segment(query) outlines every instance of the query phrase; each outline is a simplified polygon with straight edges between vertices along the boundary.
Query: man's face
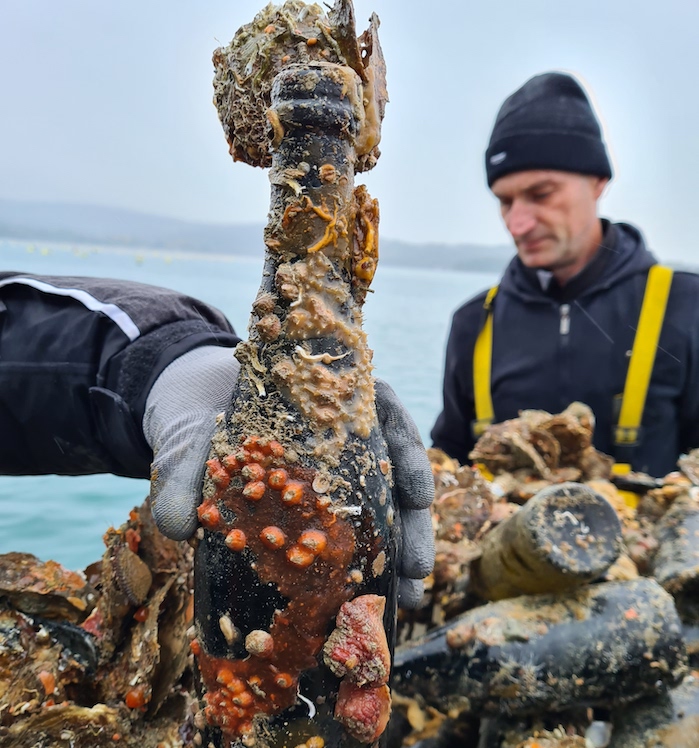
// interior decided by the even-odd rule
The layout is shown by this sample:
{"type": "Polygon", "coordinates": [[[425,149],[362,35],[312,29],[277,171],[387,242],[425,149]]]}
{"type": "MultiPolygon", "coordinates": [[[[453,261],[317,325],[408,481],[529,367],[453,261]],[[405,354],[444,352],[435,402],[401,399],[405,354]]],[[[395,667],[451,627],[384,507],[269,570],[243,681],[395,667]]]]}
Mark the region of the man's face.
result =
{"type": "Polygon", "coordinates": [[[556,271],[586,262],[590,252],[596,251],[599,229],[596,204],[608,180],[604,178],[550,170],[534,170],[513,173],[496,180],[491,189],[499,201],[503,220],[516,245],[519,257],[526,267],[556,271]]]}

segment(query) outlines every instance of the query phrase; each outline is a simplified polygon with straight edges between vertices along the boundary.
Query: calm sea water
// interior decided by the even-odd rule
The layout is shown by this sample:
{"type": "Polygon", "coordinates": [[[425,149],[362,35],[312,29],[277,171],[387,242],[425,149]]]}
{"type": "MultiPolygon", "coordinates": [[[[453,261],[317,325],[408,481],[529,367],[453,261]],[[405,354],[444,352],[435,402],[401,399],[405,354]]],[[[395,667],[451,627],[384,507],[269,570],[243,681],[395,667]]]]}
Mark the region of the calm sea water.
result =
{"type": "MultiPolygon", "coordinates": [[[[494,283],[495,275],[407,269],[380,266],[365,306],[365,325],[374,354],[375,374],[390,382],[415,419],[427,445],[431,426],[441,408],[441,382],[444,350],[451,314],[466,298],[494,283]]],[[[20,551],[33,553],[43,560],[54,559],[70,568],[79,569],[98,559],[103,553],[102,535],[109,526],[122,524],[132,507],[142,502],[148,491],[148,482],[105,475],[73,477],[55,476],[21,477],[0,477],[0,553],[20,551]]],[[[78,275],[120,278],[160,285],[182,291],[220,308],[226,315],[244,338],[251,306],[259,285],[263,259],[194,257],[165,252],[122,250],[104,247],[38,244],[0,240],[0,268],[32,273],[78,275]]]]}

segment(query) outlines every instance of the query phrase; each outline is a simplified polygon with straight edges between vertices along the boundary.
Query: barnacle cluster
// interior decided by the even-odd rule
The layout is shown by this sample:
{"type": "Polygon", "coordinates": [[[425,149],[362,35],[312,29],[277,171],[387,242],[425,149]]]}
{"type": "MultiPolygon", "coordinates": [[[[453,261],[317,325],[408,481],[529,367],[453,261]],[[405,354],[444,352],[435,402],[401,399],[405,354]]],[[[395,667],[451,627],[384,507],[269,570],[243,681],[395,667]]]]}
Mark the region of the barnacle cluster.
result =
{"type": "Polygon", "coordinates": [[[191,700],[183,686],[190,681],[185,631],[191,623],[191,547],[167,539],[155,529],[149,504],[131,511],[128,521],[118,528],[109,528],[104,537],[106,549],[102,560],[89,566],[84,573],[67,570],[54,561],[43,562],[28,554],[11,553],[0,555],[0,744],[4,746],[69,745],[79,748],[184,746],[181,729],[186,733],[191,700]]]}
{"type": "Polygon", "coordinates": [[[595,423],[591,409],[584,404],[575,402],[561,413],[553,415],[545,411],[535,410],[523,410],[518,418],[492,425],[481,437],[470,454],[472,460],[483,465],[494,475],[522,470],[545,481],[588,480],[607,475],[612,466],[611,458],[596,451],[592,446],[592,435],[595,423]]]}
{"type": "Polygon", "coordinates": [[[271,150],[281,134],[272,115],[268,114],[272,84],[276,73],[291,65],[327,62],[352,68],[362,81],[362,99],[361,128],[357,143],[357,172],[373,168],[379,156],[380,125],[388,98],[385,85],[385,68],[377,36],[378,18],[373,14],[369,27],[359,38],[355,38],[355,24],[351,2],[341,0],[327,13],[317,4],[306,4],[300,0],[288,0],[282,5],[269,4],[257,14],[252,22],[241,27],[228,45],[215,50],[213,60],[215,69],[214,100],[233,159],[257,166],[268,167],[272,164],[271,150]]]}

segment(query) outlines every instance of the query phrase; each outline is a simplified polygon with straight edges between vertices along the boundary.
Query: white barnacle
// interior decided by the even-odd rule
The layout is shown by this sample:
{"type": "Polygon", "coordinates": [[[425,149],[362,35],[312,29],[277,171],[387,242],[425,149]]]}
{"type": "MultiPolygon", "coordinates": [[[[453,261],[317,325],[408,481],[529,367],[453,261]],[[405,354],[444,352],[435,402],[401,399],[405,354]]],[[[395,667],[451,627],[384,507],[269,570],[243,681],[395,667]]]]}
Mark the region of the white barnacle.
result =
{"type": "Polygon", "coordinates": [[[328,511],[330,511],[337,515],[358,516],[362,514],[362,507],[358,505],[354,505],[350,506],[337,506],[333,507],[328,511]]]}
{"type": "Polygon", "coordinates": [[[322,474],[317,474],[312,483],[312,487],[315,492],[319,494],[323,494],[327,492],[330,488],[330,481],[327,476],[322,474]]]}
{"type": "Polygon", "coordinates": [[[223,614],[219,619],[219,627],[228,645],[232,645],[239,637],[239,633],[229,616],[223,614]]]}

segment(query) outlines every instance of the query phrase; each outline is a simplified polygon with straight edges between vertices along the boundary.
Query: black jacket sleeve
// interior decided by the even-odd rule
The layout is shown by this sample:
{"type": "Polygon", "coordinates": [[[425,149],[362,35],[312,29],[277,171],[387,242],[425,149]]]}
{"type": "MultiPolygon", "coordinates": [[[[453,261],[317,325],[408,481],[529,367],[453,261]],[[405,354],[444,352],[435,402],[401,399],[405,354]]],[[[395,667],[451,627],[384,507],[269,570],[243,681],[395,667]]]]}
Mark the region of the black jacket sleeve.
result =
{"type": "Polygon", "coordinates": [[[695,274],[683,273],[676,273],[673,283],[679,287],[680,291],[677,295],[681,295],[686,301],[684,308],[678,314],[679,324],[683,325],[687,335],[686,370],[686,380],[678,407],[680,422],[679,449],[683,454],[699,447],[699,305],[695,302],[699,291],[699,279],[695,274]]]}
{"type": "Polygon", "coordinates": [[[35,276],[12,272],[0,273],[0,474],[58,474],[73,475],[106,472],[129,477],[148,478],[152,453],[142,433],[142,418],[150,386],[167,365],[183,353],[203,345],[235,346],[240,340],[222,312],[191,297],[166,289],[132,282],[82,277],[35,276]]]}
{"type": "Polygon", "coordinates": [[[473,353],[477,337],[485,320],[485,313],[483,306],[486,294],[482,293],[461,307],[454,314],[447,344],[445,362],[443,386],[443,409],[436,421],[431,433],[433,446],[441,449],[462,464],[469,464],[468,456],[475,443],[473,432],[473,422],[475,418],[475,410],[473,386],[473,353]]]}

